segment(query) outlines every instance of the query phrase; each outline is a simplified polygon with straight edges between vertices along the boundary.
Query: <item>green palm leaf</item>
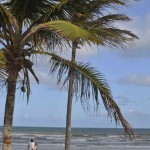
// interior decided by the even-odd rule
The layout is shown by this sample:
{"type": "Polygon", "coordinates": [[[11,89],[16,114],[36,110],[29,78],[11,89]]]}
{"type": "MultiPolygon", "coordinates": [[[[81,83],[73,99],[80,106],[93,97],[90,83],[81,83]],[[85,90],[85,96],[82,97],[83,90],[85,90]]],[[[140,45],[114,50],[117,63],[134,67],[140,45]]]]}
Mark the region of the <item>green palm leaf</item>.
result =
{"type": "Polygon", "coordinates": [[[62,10],[64,4],[65,5],[70,1],[68,0],[62,0],[60,1],[58,3],[58,1],[54,3],[54,5],[47,10],[45,14],[42,14],[44,15],[40,17],[40,19],[42,22],[46,22],[52,19],[52,17],[55,21],[56,20],[59,18],[64,19],[65,17],[66,19],[68,15],[65,13],[63,12],[66,12],[62,10]],[[61,18],[61,17],[60,16],[65,16],[61,18]],[[59,15],[58,14],[59,12],[59,15]]]}
{"type": "Polygon", "coordinates": [[[1,17],[0,23],[2,24],[2,28],[4,23],[5,25],[5,27],[4,25],[5,29],[7,24],[9,29],[10,27],[12,32],[13,31],[12,27],[14,27],[18,29],[18,24],[15,18],[12,14],[13,13],[9,13],[11,12],[5,8],[1,3],[0,6],[0,19],[1,17]]]}
{"type": "MultiPolygon", "coordinates": [[[[92,95],[95,101],[96,110],[98,110],[99,102],[99,95],[101,96],[103,103],[108,113],[108,116],[114,119],[117,125],[120,121],[126,132],[129,136],[132,136],[133,135],[133,131],[131,126],[130,125],[125,119],[122,115],[120,110],[118,106],[115,102],[111,94],[111,92],[107,83],[103,77],[103,75],[101,74],[92,67],[91,67],[87,64],[77,63],[73,63],[54,54],[53,53],[51,60],[52,65],[51,68],[51,72],[56,73],[54,72],[58,72],[57,78],[58,76],[58,82],[62,82],[60,81],[64,79],[66,73],[72,68],[74,69],[74,77],[75,75],[74,84],[74,93],[75,91],[77,97],[80,97],[81,102],[83,107],[85,108],[89,108],[88,103],[88,99],[90,99],[91,95],[92,95]]],[[[63,84],[64,84],[68,81],[69,77],[69,75],[66,80],[65,80],[63,84]]]]}
{"type": "Polygon", "coordinates": [[[3,51],[0,50],[0,81],[2,82],[6,82],[7,77],[6,68],[6,59],[4,54],[3,51]]]}
{"type": "Polygon", "coordinates": [[[99,37],[99,40],[100,38],[102,42],[103,40],[103,45],[106,46],[118,47],[125,48],[126,46],[126,44],[128,44],[132,41],[136,39],[138,39],[138,37],[130,31],[126,30],[123,30],[115,28],[110,28],[112,27],[107,28],[99,26],[100,27],[89,27],[89,30],[98,36],[96,37],[99,37]]]}
{"type": "Polygon", "coordinates": [[[110,15],[106,15],[98,18],[92,21],[88,21],[87,24],[91,26],[98,27],[98,26],[102,26],[106,27],[106,26],[110,27],[112,24],[113,23],[120,21],[130,21],[131,19],[127,16],[123,14],[108,14],[110,15]]]}
{"type": "Polygon", "coordinates": [[[25,18],[28,19],[38,19],[40,15],[41,16],[46,10],[46,9],[50,7],[51,4],[52,6],[52,1],[46,0],[35,0],[37,1],[33,0],[11,0],[7,5],[10,7],[13,13],[18,20],[22,22],[25,18]]]}
{"type": "Polygon", "coordinates": [[[3,51],[1,49],[0,52],[0,64],[5,64],[6,63],[6,59],[3,51]]]}
{"type": "Polygon", "coordinates": [[[97,44],[101,42],[95,35],[75,25],[71,23],[64,21],[53,21],[49,22],[38,25],[37,26],[32,28],[29,33],[25,33],[25,38],[23,33],[23,37],[21,41],[21,44],[25,43],[34,36],[37,32],[47,30],[45,31],[50,31],[59,35],[69,40],[73,41],[77,40],[86,41],[90,41],[94,43],[98,43],[97,44]]]}
{"type": "Polygon", "coordinates": [[[15,39],[16,36],[18,36],[19,30],[18,23],[15,17],[11,14],[9,10],[8,10],[0,4],[0,44],[2,44],[4,48],[5,47],[10,47],[12,43],[15,39]]]}

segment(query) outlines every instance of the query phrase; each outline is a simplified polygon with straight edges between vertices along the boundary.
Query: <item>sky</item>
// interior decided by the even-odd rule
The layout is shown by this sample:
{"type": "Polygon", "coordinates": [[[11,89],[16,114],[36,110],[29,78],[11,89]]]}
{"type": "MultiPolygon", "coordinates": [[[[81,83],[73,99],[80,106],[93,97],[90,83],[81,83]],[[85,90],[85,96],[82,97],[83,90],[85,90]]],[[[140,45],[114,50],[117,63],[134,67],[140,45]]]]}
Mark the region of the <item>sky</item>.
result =
{"type": "MultiPolygon", "coordinates": [[[[102,73],[109,84],[114,98],[116,102],[119,106],[123,115],[133,128],[150,128],[150,108],[149,110],[150,102],[150,10],[149,8],[150,4],[150,0],[142,0],[132,3],[128,7],[120,9],[119,13],[124,13],[131,17],[132,21],[130,22],[119,24],[121,28],[130,30],[140,38],[131,44],[125,50],[119,49],[114,49],[107,47],[98,47],[98,51],[96,47],[92,47],[87,46],[83,48],[78,50],[77,59],[79,61],[88,62],[100,72],[102,73]]],[[[26,97],[18,91],[16,97],[13,126],[28,126],[51,127],[65,127],[66,112],[67,104],[67,89],[60,89],[56,84],[56,77],[49,74],[48,64],[45,60],[35,65],[35,69],[40,81],[39,86],[32,78],[31,94],[29,103],[27,104],[26,97]]],[[[72,121],[72,127],[93,127],[99,128],[103,127],[108,128],[112,128],[116,127],[115,123],[108,118],[107,113],[100,98],[100,109],[98,114],[96,114],[92,111],[88,113],[84,111],[79,101],[74,100],[73,102],[72,121]]],[[[6,94],[5,89],[0,93],[0,125],[3,125],[3,120],[5,101],[6,94]]]]}

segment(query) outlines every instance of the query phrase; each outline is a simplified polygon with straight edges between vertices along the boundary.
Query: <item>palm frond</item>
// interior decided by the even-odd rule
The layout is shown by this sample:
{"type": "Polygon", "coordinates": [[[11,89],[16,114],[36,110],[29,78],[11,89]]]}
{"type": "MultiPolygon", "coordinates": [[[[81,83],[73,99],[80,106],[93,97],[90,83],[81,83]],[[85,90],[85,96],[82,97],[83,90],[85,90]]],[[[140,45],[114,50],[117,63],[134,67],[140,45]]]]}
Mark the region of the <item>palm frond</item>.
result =
{"type": "Polygon", "coordinates": [[[9,4],[8,3],[9,7],[18,20],[19,21],[23,21],[25,19],[38,19],[40,15],[41,16],[46,10],[46,9],[50,7],[51,1],[47,0],[21,0],[22,1],[18,0],[11,0],[9,4]]]}
{"type": "MultiPolygon", "coordinates": [[[[68,70],[69,72],[70,68],[73,68],[74,70],[75,79],[74,82],[74,90],[77,96],[78,95],[79,96],[83,107],[87,104],[88,99],[90,99],[91,95],[92,95],[95,101],[96,109],[97,111],[99,104],[99,95],[101,96],[103,103],[108,113],[108,115],[110,118],[114,118],[114,119],[117,125],[120,121],[126,132],[129,136],[132,136],[133,135],[133,131],[131,126],[130,125],[125,119],[122,115],[120,110],[118,106],[115,102],[111,94],[111,92],[107,83],[101,74],[92,67],[91,67],[87,64],[77,63],[73,63],[54,54],[53,55],[51,59],[52,66],[51,67],[51,72],[55,72],[58,71],[58,82],[60,82],[63,78],[64,80],[64,76],[68,70]]],[[[68,76],[64,83],[64,85],[69,78],[69,76],[68,76]]]]}
{"type": "Polygon", "coordinates": [[[13,28],[14,27],[18,29],[18,24],[16,19],[9,10],[7,10],[1,3],[0,5],[0,16],[1,20],[0,21],[1,25],[3,23],[5,23],[5,27],[7,25],[9,29],[10,27],[13,28]]]}
{"type": "Polygon", "coordinates": [[[92,16],[97,16],[102,15],[103,17],[103,12],[106,11],[104,12],[108,12],[108,9],[115,9],[119,7],[120,6],[126,6],[128,4],[129,0],[93,0],[88,2],[88,6],[86,7],[85,8],[90,15],[91,13],[92,18],[94,17],[92,16]]]}
{"type": "Polygon", "coordinates": [[[19,73],[20,74],[22,74],[18,77],[20,77],[21,85],[21,91],[25,93],[26,91],[27,101],[28,104],[29,100],[29,99],[31,91],[30,84],[30,79],[29,74],[30,72],[32,76],[33,74],[33,76],[38,84],[39,84],[39,80],[36,75],[33,69],[32,70],[32,65],[33,65],[31,61],[29,60],[24,60],[24,62],[22,62],[22,68],[19,73]]]}
{"type": "Polygon", "coordinates": [[[94,31],[92,32],[97,35],[97,38],[98,36],[101,40],[102,42],[103,40],[103,45],[106,46],[117,47],[126,48],[126,45],[130,43],[132,41],[136,39],[138,39],[138,37],[130,31],[126,30],[124,30],[116,28],[107,28],[99,26],[100,27],[89,28],[90,31],[94,31]]]}
{"type": "Polygon", "coordinates": [[[28,70],[27,68],[23,68],[21,73],[23,73],[23,78],[22,80],[20,76],[21,82],[21,90],[24,94],[26,91],[27,100],[27,104],[28,104],[31,91],[30,86],[30,82],[28,70]]]}
{"type": "Polygon", "coordinates": [[[52,32],[57,34],[69,40],[73,41],[78,40],[85,41],[89,41],[94,43],[98,43],[97,44],[101,42],[95,35],[75,25],[71,23],[64,21],[60,20],[62,21],[53,21],[45,23],[38,25],[37,26],[32,28],[30,32],[26,34],[25,32],[22,37],[23,37],[20,43],[21,43],[22,46],[24,42],[25,43],[29,41],[27,40],[30,40],[34,35],[40,31],[44,31],[44,30],[52,32]],[[24,36],[25,33],[25,38],[24,36]]]}
{"type": "Polygon", "coordinates": [[[8,47],[13,43],[13,39],[14,40],[17,35],[18,37],[19,29],[18,23],[16,19],[9,10],[7,10],[1,3],[0,5],[0,35],[1,33],[0,38],[0,42],[4,47],[8,47]]]}
{"type": "MultiPolygon", "coordinates": [[[[6,81],[8,76],[6,70],[6,59],[4,54],[3,51],[0,50],[0,83],[1,81],[4,85],[6,81]]],[[[3,86],[3,85],[2,84],[2,86],[3,86]]]]}
{"type": "Polygon", "coordinates": [[[117,21],[117,22],[120,21],[130,21],[131,19],[127,16],[123,14],[111,14],[107,15],[100,17],[99,18],[92,21],[87,21],[86,25],[87,23],[89,25],[90,23],[90,26],[98,27],[99,26],[107,27],[108,26],[109,27],[117,21]]]}
{"type": "Polygon", "coordinates": [[[2,68],[0,64],[0,89],[4,87],[6,84],[8,78],[8,74],[7,74],[5,69],[3,67],[2,68]]]}
{"type": "Polygon", "coordinates": [[[0,64],[5,64],[6,63],[6,59],[3,51],[1,49],[0,52],[0,64]]]}
{"type": "Polygon", "coordinates": [[[131,2],[136,1],[138,0],[92,0],[94,1],[90,1],[90,5],[88,6],[92,9],[93,8],[95,8],[95,10],[98,10],[99,7],[99,11],[105,10],[107,8],[114,8],[115,9],[119,7],[117,6],[126,6],[131,2]]]}
{"type": "Polygon", "coordinates": [[[49,7],[49,8],[45,13],[44,15],[43,13],[43,17],[42,15],[40,19],[42,23],[43,22],[47,22],[53,19],[54,20],[58,20],[63,19],[63,20],[65,19],[66,20],[69,15],[68,13],[63,10],[63,6],[67,4],[69,1],[70,0],[63,0],[61,1],[57,1],[53,3],[53,6],[49,7]]]}

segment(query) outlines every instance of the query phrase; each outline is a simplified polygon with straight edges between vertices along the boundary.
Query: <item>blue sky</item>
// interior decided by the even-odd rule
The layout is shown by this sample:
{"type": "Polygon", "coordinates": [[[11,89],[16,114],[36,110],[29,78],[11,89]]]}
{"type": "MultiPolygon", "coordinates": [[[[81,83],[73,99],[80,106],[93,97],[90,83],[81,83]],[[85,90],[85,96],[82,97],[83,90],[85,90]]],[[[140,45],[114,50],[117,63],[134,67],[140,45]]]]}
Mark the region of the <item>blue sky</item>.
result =
{"type": "MultiPolygon", "coordinates": [[[[91,48],[87,47],[79,50],[78,55],[78,61],[90,62],[92,66],[96,67],[101,73],[103,73],[110,86],[112,93],[124,116],[131,125],[135,128],[150,128],[150,108],[149,110],[150,102],[150,50],[150,10],[149,8],[150,4],[150,0],[140,0],[139,2],[135,2],[126,8],[122,9],[120,12],[126,13],[128,15],[132,18],[132,21],[124,24],[119,24],[120,27],[127,29],[132,31],[139,36],[140,39],[132,43],[126,50],[118,49],[113,49],[100,47],[98,52],[95,47],[91,48]]],[[[38,67],[34,67],[40,79],[40,85],[37,85],[33,80],[32,85],[32,92],[28,106],[24,97],[17,92],[16,98],[14,118],[14,125],[23,126],[33,126],[64,127],[65,123],[67,100],[67,90],[64,89],[62,90],[55,86],[56,80],[55,76],[50,78],[49,74],[49,70],[47,68],[47,64],[44,60],[43,62],[38,64],[38,67]]],[[[100,110],[98,115],[92,112],[88,113],[84,112],[81,106],[79,101],[74,100],[73,104],[72,121],[72,127],[116,127],[114,122],[109,119],[101,101],[100,102],[100,110]]],[[[1,98],[0,101],[0,125],[4,124],[3,123],[4,105],[5,97],[6,93],[4,92],[0,93],[1,98]]]]}

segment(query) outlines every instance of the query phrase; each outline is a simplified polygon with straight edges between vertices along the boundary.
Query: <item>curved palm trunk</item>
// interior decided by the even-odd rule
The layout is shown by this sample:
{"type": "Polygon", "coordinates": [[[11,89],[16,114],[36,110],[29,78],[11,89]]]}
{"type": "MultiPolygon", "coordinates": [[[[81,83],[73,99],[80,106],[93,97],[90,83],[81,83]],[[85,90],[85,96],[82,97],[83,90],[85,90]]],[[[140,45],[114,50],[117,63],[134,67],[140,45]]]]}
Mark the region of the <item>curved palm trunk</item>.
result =
{"type": "MultiPolygon", "coordinates": [[[[72,105],[73,95],[74,91],[73,90],[74,74],[74,70],[72,67],[70,70],[69,88],[68,91],[68,100],[67,107],[66,122],[66,131],[65,146],[65,150],[70,150],[71,134],[71,119],[72,105]]],[[[70,61],[75,62],[76,48],[77,47],[76,42],[73,42],[72,45],[72,60],[70,61]]]]}
{"type": "Polygon", "coordinates": [[[8,80],[7,89],[7,94],[5,108],[4,122],[3,133],[3,139],[2,150],[11,150],[11,139],[12,127],[13,117],[14,109],[15,99],[16,85],[18,74],[17,72],[13,71],[14,72],[9,72],[8,80]]]}

